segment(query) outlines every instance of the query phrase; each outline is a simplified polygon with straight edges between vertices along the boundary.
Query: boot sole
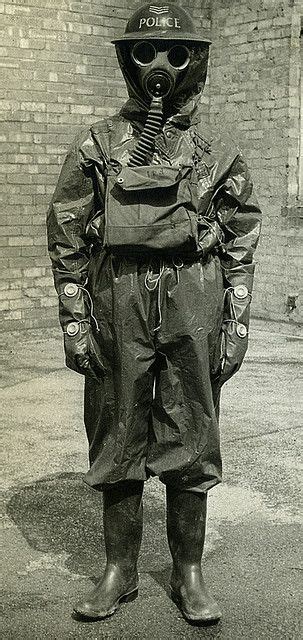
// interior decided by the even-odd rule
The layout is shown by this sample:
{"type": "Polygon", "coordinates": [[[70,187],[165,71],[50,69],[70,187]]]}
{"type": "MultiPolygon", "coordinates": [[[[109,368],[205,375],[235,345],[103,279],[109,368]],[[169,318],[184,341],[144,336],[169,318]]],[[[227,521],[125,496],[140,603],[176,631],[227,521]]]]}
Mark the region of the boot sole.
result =
{"type": "Polygon", "coordinates": [[[83,612],[74,608],[73,612],[76,615],[77,619],[80,619],[84,621],[95,621],[104,619],[113,615],[119,609],[122,604],[128,603],[134,601],[138,596],[138,588],[134,589],[134,590],[122,595],[114,604],[112,608],[105,612],[95,611],[87,612],[83,612]]]}
{"type": "Polygon", "coordinates": [[[221,615],[211,618],[207,618],[197,617],[192,615],[185,610],[182,604],[182,598],[179,594],[172,590],[171,591],[171,597],[172,601],[176,604],[183,616],[186,621],[191,624],[195,626],[209,626],[217,624],[220,621],[221,615]]]}

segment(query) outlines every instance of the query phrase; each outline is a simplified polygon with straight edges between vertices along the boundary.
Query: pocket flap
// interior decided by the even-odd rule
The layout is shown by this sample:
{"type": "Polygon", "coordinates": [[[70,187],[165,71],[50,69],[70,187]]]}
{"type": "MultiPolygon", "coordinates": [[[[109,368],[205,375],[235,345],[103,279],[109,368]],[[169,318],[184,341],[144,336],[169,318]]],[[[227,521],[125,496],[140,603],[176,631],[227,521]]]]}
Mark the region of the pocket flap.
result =
{"type": "Polygon", "coordinates": [[[188,166],[180,167],[175,167],[152,165],[133,167],[123,167],[116,179],[116,183],[122,189],[127,191],[155,189],[171,187],[177,184],[190,173],[192,167],[188,166]]]}

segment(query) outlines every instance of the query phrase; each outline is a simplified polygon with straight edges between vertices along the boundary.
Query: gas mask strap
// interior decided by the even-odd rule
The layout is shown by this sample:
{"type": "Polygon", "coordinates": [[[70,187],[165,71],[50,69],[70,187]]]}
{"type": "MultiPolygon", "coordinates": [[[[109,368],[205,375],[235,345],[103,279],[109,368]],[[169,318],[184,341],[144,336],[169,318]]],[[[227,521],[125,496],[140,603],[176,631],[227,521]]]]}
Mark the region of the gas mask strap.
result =
{"type": "Polygon", "coordinates": [[[144,128],[134,149],[127,164],[131,167],[140,166],[147,164],[151,157],[154,149],[155,138],[161,129],[163,117],[163,106],[161,97],[153,97],[149,110],[144,128]]]}

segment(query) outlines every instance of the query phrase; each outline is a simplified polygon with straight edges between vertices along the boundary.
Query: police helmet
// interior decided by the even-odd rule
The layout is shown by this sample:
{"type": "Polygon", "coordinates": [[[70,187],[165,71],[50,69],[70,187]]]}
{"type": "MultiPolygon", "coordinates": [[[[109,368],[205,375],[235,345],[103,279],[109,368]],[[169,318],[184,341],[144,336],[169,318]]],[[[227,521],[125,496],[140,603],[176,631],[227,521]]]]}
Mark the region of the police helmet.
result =
{"type": "Polygon", "coordinates": [[[157,2],[145,4],[135,11],[128,22],[123,36],[112,41],[115,44],[142,39],[179,40],[183,40],[199,43],[210,43],[209,32],[205,29],[201,29],[198,34],[194,26],[193,20],[183,8],[173,3],[161,4],[157,2]]]}

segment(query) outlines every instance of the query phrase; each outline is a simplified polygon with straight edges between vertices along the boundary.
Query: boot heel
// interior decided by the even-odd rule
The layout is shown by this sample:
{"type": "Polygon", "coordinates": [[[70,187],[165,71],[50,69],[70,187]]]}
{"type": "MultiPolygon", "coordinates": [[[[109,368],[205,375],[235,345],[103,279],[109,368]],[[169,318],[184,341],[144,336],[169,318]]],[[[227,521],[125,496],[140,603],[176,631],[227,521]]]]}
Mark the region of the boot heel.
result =
{"type": "Polygon", "coordinates": [[[134,601],[138,596],[138,588],[136,588],[136,589],[129,593],[121,597],[119,601],[121,603],[128,603],[134,601]]]}

